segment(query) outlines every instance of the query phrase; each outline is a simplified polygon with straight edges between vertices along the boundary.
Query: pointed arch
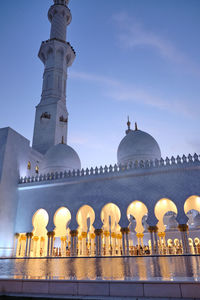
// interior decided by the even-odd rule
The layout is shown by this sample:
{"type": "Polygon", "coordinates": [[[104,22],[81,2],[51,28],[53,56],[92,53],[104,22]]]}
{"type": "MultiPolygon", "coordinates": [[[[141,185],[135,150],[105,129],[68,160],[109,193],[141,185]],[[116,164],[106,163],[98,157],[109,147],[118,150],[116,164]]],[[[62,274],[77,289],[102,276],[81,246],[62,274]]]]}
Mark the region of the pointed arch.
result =
{"type": "Polygon", "coordinates": [[[112,203],[108,203],[102,208],[101,213],[101,219],[103,223],[103,227],[104,231],[109,231],[109,230],[113,231],[120,230],[119,222],[121,218],[121,212],[119,208],[116,204],[112,203]]]}
{"type": "Polygon", "coordinates": [[[33,236],[33,243],[31,243],[30,254],[30,256],[38,257],[43,256],[43,257],[47,255],[47,245],[48,241],[47,236],[47,230],[46,228],[48,224],[49,220],[49,216],[46,210],[42,208],[38,210],[37,210],[33,216],[32,220],[33,228],[33,232],[32,230],[33,236]]]}
{"type": "Polygon", "coordinates": [[[193,195],[188,198],[186,200],[184,204],[184,209],[186,215],[190,210],[198,210],[196,211],[200,212],[200,197],[196,195],[193,195]]]}
{"type": "Polygon", "coordinates": [[[55,233],[55,237],[59,237],[66,236],[67,232],[67,229],[70,223],[71,219],[71,214],[68,208],[64,207],[60,207],[55,213],[53,218],[55,227],[54,230],[55,233]]]}
{"type": "Polygon", "coordinates": [[[103,225],[102,227],[103,231],[103,237],[102,241],[103,245],[103,254],[107,256],[110,255],[121,255],[122,247],[122,235],[120,231],[121,227],[120,228],[119,222],[121,218],[121,212],[119,208],[116,204],[112,203],[108,203],[102,208],[101,213],[101,218],[103,225]]]}
{"type": "Polygon", "coordinates": [[[161,198],[156,204],[154,208],[155,215],[158,220],[157,227],[159,232],[165,232],[164,217],[165,214],[170,211],[175,213],[176,214],[178,213],[177,208],[174,202],[171,200],[167,198],[161,198]]]}
{"type": "Polygon", "coordinates": [[[82,256],[93,255],[95,251],[94,246],[94,236],[95,238],[93,224],[95,220],[95,213],[92,207],[88,205],[82,205],[84,206],[80,207],[77,213],[76,217],[78,225],[79,225],[78,230],[78,255],[82,256]]]}
{"type": "Polygon", "coordinates": [[[145,229],[142,223],[142,220],[144,216],[148,214],[148,210],[146,206],[143,202],[136,200],[135,199],[128,207],[127,212],[127,216],[130,221],[130,216],[133,216],[136,221],[136,225],[135,230],[137,233],[143,233],[144,229],[145,229]]]}

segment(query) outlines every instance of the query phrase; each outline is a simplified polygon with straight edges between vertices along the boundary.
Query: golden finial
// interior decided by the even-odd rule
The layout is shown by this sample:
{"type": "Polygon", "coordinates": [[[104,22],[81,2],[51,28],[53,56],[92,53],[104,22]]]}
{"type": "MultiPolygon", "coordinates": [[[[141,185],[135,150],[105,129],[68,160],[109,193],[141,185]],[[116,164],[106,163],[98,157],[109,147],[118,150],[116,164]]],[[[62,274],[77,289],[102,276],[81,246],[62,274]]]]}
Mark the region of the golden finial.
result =
{"type": "Polygon", "coordinates": [[[131,123],[129,119],[129,115],[127,118],[128,118],[127,124],[128,128],[129,131],[130,129],[130,127],[131,123]]]}
{"type": "Polygon", "coordinates": [[[131,123],[129,119],[129,115],[127,118],[128,118],[127,124],[128,128],[126,131],[126,135],[127,134],[131,131],[130,127],[131,123]]]}
{"type": "Polygon", "coordinates": [[[135,131],[139,130],[138,129],[137,122],[135,122],[135,131]]]}

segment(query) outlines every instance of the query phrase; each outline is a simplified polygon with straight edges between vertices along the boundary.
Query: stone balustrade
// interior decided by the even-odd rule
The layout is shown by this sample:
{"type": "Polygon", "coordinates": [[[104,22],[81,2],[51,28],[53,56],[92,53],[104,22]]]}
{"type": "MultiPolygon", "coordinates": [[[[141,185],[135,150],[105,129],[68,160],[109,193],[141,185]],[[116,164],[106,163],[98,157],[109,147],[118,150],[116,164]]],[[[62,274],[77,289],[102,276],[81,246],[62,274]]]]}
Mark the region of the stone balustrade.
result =
{"type": "Polygon", "coordinates": [[[125,172],[126,171],[132,171],[140,169],[156,169],[172,168],[176,167],[177,168],[191,165],[195,166],[200,166],[200,155],[195,154],[193,155],[189,154],[188,156],[183,155],[181,158],[179,155],[175,158],[173,155],[171,158],[167,157],[165,159],[161,158],[160,160],[150,161],[142,161],[144,160],[131,162],[126,165],[116,165],[118,164],[102,167],[103,166],[92,168],[94,167],[79,170],[75,170],[71,171],[59,172],[44,174],[39,174],[35,176],[29,177],[20,177],[19,184],[55,180],[73,177],[93,176],[97,176],[108,174],[125,172]]]}

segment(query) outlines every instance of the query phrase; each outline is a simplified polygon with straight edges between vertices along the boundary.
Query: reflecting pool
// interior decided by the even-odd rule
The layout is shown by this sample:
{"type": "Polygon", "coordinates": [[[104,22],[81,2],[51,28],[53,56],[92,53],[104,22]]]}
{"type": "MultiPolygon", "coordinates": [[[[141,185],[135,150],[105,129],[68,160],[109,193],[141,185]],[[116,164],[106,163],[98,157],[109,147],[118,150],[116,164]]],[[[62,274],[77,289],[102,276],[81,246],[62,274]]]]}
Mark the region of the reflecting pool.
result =
{"type": "Polygon", "coordinates": [[[0,259],[0,278],[31,279],[48,279],[95,280],[135,280],[172,281],[178,280],[181,281],[200,281],[200,256],[162,256],[158,257],[114,257],[92,258],[65,258],[35,259],[0,259]]]}

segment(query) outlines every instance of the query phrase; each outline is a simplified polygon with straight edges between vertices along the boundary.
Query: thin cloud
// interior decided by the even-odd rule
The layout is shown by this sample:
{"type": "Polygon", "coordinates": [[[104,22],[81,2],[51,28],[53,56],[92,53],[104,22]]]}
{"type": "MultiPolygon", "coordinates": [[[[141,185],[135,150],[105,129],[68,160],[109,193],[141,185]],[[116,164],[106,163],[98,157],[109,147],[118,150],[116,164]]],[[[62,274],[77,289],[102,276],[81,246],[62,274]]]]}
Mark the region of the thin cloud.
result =
{"type": "Polygon", "coordinates": [[[73,78],[88,81],[103,84],[114,86],[118,86],[120,84],[119,81],[116,80],[108,77],[95,74],[91,74],[83,72],[78,71],[71,71],[70,73],[70,77],[73,78]]]}
{"type": "Polygon", "coordinates": [[[162,57],[174,63],[184,66],[185,70],[191,72],[196,75],[200,76],[200,72],[199,69],[194,62],[190,59],[181,51],[170,41],[157,34],[146,29],[143,25],[131,18],[125,13],[121,13],[113,16],[113,20],[117,25],[119,29],[118,38],[120,41],[120,45],[128,48],[133,49],[137,47],[149,47],[155,50],[162,57]]]}
{"type": "Polygon", "coordinates": [[[197,115],[197,110],[193,110],[190,105],[188,101],[173,99],[167,99],[157,94],[147,90],[141,89],[132,85],[125,84],[114,78],[99,75],[76,71],[70,71],[70,77],[75,79],[82,80],[99,84],[103,87],[102,91],[106,97],[117,101],[131,102],[151,106],[157,108],[157,109],[167,111],[171,113],[175,113],[182,114],[188,117],[193,117],[197,115]],[[106,89],[104,88],[106,84],[106,89]]]}

